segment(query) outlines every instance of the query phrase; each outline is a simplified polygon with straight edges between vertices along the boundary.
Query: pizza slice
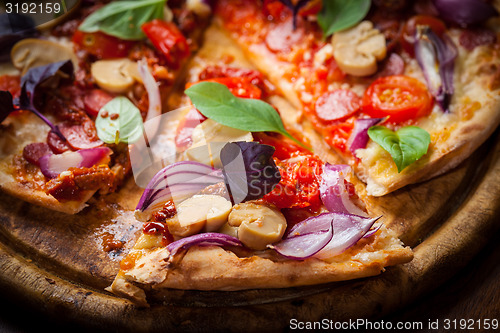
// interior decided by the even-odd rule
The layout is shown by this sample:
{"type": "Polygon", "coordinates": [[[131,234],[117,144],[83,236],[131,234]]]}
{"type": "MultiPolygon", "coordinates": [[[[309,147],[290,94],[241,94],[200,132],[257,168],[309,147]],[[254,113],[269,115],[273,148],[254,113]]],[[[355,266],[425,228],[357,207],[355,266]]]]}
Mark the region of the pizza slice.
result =
{"type": "Polygon", "coordinates": [[[294,127],[284,126],[280,118],[297,113],[246,60],[240,49],[215,25],[206,30],[204,45],[189,66],[186,95],[181,99],[186,107],[169,131],[177,134],[170,140],[178,149],[177,161],[160,170],[150,181],[138,204],[135,216],[143,225],[143,230],[134,247],[120,263],[120,270],[108,291],[147,307],[148,301],[168,297],[169,289],[220,290],[236,290],[292,287],[353,279],[380,274],[385,267],[410,261],[413,256],[411,249],[403,245],[396,235],[383,225],[383,217],[370,217],[370,207],[365,204],[364,185],[353,175],[349,166],[335,163],[339,159],[325,148],[318,156],[296,141],[288,130],[295,132],[294,127]]]}
{"type": "MultiPolygon", "coordinates": [[[[2,133],[0,137],[0,189],[29,202],[51,209],[71,214],[77,213],[87,206],[86,202],[98,192],[103,195],[117,190],[131,174],[128,145],[142,136],[143,122],[160,115],[162,108],[191,53],[196,50],[199,38],[208,20],[209,6],[180,1],[168,6],[165,0],[152,1],[120,1],[108,3],[83,3],[72,19],[39,34],[20,33],[9,37],[20,39],[11,49],[3,50],[11,61],[3,65],[0,81],[2,133]],[[124,20],[127,24],[114,24],[124,20]]],[[[16,25],[27,24],[20,16],[11,16],[10,20],[21,20],[16,25]]]]}
{"type": "Polygon", "coordinates": [[[301,113],[296,119],[306,126],[311,126],[322,136],[323,140],[347,161],[366,184],[369,195],[381,196],[405,186],[434,177],[454,167],[469,156],[498,126],[500,120],[499,67],[497,28],[497,13],[492,6],[481,1],[465,4],[459,1],[450,1],[448,5],[441,1],[427,1],[426,5],[408,1],[358,1],[354,2],[251,0],[217,1],[215,12],[217,20],[221,26],[240,46],[251,61],[301,113]]]}

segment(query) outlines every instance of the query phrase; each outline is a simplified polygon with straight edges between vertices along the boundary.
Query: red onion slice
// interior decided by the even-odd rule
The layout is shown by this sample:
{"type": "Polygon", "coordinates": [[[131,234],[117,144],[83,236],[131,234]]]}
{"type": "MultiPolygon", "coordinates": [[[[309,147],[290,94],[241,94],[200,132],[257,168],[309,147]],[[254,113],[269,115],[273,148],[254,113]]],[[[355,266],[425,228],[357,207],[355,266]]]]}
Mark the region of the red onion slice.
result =
{"type": "Polygon", "coordinates": [[[97,147],[99,148],[84,149],[73,152],[66,152],[62,154],[49,154],[42,156],[39,160],[41,170],[44,175],[49,178],[55,178],[62,172],[67,170],[72,167],[91,167],[98,164],[109,163],[109,157],[112,153],[111,149],[107,147],[97,147]]]}
{"type": "Polygon", "coordinates": [[[331,241],[334,234],[333,225],[334,221],[331,221],[330,227],[327,229],[314,232],[286,238],[275,244],[267,247],[273,249],[281,255],[289,259],[302,260],[311,257],[320,251],[331,241]]]}
{"type": "Polygon", "coordinates": [[[160,115],[162,111],[160,90],[157,83],[149,69],[149,68],[145,59],[141,59],[143,60],[138,61],[138,70],[148,95],[149,104],[147,116],[145,122],[149,120],[160,115]]]}
{"type": "Polygon", "coordinates": [[[426,26],[417,26],[415,42],[414,46],[416,59],[424,74],[429,91],[435,98],[438,104],[444,112],[448,112],[449,103],[454,92],[453,78],[454,74],[454,63],[458,53],[456,47],[448,36],[444,34],[442,39],[434,33],[430,27],[426,26]]]}
{"type": "Polygon", "coordinates": [[[326,163],[321,176],[321,181],[319,189],[320,191],[320,198],[327,209],[332,212],[352,214],[360,216],[368,216],[365,212],[351,201],[349,197],[349,193],[346,187],[345,180],[345,174],[352,172],[351,168],[347,165],[333,165],[326,163]]]}
{"type": "Polygon", "coordinates": [[[369,140],[369,137],[367,133],[368,129],[384,120],[386,118],[368,118],[364,119],[359,119],[355,121],[354,127],[352,132],[347,143],[350,151],[354,156],[356,150],[365,148],[369,140]]]}
{"type": "Polygon", "coordinates": [[[179,202],[197,193],[208,186],[222,182],[224,178],[221,170],[213,168],[199,162],[187,161],[182,161],[170,165],[162,169],[151,179],[139,201],[136,210],[136,218],[141,221],[147,221],[153,212],[161,208],[167,202],[171,200],[179,202]]]}
{"type": "Polygon", "coordinates": [[[379,224],[379,225],[369,230],[363,237],[364,238],[368,238],[375,234],[379,229],[380,231],[380,229],[382,225],[383,224],[379,224]]]}
{"type": "Polygon", "coordinates": [[[167,249],[170,253],[169,258],[177,254],[180,250],[189,248],[196,245],[199,246],[232,246],[243,247],[243,244],[236,238],[225,234],[209,232],[210,233],[205,233],[193,235],[173,242],[167,245],[167,249]]]}
{"type": "Polygon", "coordinates": [[[295,225],[290,231],[286,237],[286,239],[301,235],[314,233],[328,228],[333,220],[333,236],[328,244],[313,256],[322,259],[329,258],[340,254],[358,242],[367,232],[380,217],[374,218],[369,218],[350,214],[336,213],[324,213],[310,218],[309,218],[295,225]]]}

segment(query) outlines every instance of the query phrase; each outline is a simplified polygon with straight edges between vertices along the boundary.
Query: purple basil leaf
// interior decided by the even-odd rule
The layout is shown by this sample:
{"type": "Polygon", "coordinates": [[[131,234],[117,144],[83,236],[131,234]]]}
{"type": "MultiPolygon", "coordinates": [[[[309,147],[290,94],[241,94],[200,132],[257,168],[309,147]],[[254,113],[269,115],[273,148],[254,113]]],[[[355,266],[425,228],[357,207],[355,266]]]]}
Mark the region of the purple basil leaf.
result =
{"type": "Polygon", "coordinates": [[[13,13],[9,14],[5,13],[0,15],[0,62],[5,62],[10,60],[10,52],[15,43],[23,39],[37,36],[38,32],[35,28],[35,23],[31,17],[24,15],[13,13]]]}
{"type": "Polygon", "coordinates": [[[19,107],[22,109],[30,110],[46,123],[59,137],[65,141],[64,135],[60,131],[58,127],[53,124],[42,114],[35,108],[35,100],[37,97],[38,88],[42,85],[57,87],[61,80],[69,79],[73,79],[73,65],[71,61],[67,60],[54,63],[48,65],[31,68],[21,79],[21,94],[19,100],[19,107]]]}
{"type": "Polygon", "coordinates": [[[220,157],[223,167],[223,172],[226,184],[232,198],[235,203],[251,200],[259,199],[271,191],[274,187],[281,180],[281,176],[272,156],[275,150],[272,146],[256,143],[258,142],[233,142],[225,145],[221,150],[220,157]]]}

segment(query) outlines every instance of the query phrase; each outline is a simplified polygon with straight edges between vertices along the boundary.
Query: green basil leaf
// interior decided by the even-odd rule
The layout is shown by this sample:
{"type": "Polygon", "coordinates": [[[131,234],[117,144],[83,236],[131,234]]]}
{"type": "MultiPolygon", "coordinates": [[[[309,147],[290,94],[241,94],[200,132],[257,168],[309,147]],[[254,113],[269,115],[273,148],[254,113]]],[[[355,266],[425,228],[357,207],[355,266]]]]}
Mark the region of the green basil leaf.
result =
{"type": "Polygon", "coordinates": [[[143,132],[143,121],[139,109],[126,97],[121,96],[113,99],[101,108],[95,123],[98,136],[103,142],[111,144],[120,142],[129,143],[133,143],[141,137],[143,132]]]}
{"type": "Polygon", "coordinates": [[[146,37],[141,29],[142,24],[157,19],[163,19],[163,13],[166,0],[129,0],[127,1],[114,1],[97,10],[85,19],[78,29],[85,32],[95,32],[100,31],[112,36],[125,40],[139,40],[146,37]]]}
{"type": "Polygon", "coordinates": [[[383,126],[374,126],[368,129],[368,136],[391,155],[398,169],[399,173],[408,166],[416,161],[426,154],[431,141],[430,134],[423,129],[416,126],[412,126],[404,127],[395,132],[383,126]]]}
{"type": "Polygon", "coordinates": [[[371,0],[328,0],[323,2],[323,6],[317,18],[318,22],[324,33],[325,38],[326,37],[336,32],[350,28],[360,22],[367,14],[371,5],[371,0]]]}
{"type": "Polygon", "coordinates": [[[197,109],[205,116],[223,125],[242,130],[253,132],[257,132],[270,131],[279,133],[291,139],[303,147],[305,146],[286,131],[279,115],[271,105],[261,100],[245,98],[239,98],[233,95],[226,86],[219,83],[211,82],[201,82],[190,87],[185,92],[197,109]]]}

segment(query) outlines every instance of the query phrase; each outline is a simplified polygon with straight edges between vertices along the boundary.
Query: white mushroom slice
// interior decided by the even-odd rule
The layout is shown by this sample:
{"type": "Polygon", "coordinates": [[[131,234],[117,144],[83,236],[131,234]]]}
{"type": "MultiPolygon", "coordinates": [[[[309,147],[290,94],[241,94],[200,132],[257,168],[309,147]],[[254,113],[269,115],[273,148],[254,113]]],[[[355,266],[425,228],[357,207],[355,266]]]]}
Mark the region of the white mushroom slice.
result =
{"type": "Polygon", "coordinates": [[[123,93],[130,89],[138,76],[137,63],[125,58],[120,58],[122,59],[101,60],[94,62],[91,66],[91,73],[96,82],[101,88],[114,93],[123,93]]]}
{"type": "Polygon", "coordinates": [[[71,49],[53,41],[28,38],[29,39],[24,39],[15,44],[11,51],[11,59],[14,66],[21,71],[21,75],[23,75],[30,69],[35,67],[47,65],[56,62],[67,60],[71,60],[76,68],[78,62],[75,55],[71,49]]]}
{"type": "Polygon", "coordinates": [[[222,125],[211,119],[208,119],[203,122],[194,128],[192,136],[193,143],[190,149],[185,152],[189,160],[195,161],[216,167],[221,167],[220,156],[220,152],[224,145],[229,142],[246,141],[254,141],[251,132],[241,130],[222,125]]]}
{"type": "Polygon", "coordinates": [[[363,21],[352,28],[347,30],[335,33],[332,38],[332,45],[334,49],[333,54],[338,65],[342,70],[348,74],[356,76],[365,76],[374,74],[377,70],[377,62],[385,58],[387,50],[385,38],[379,30],[373,28],[373,24],[369,21],[363,21]]]}
{"type": "Polygon", "coordinates": [[[226,222],[232,207],[231,202],[220,196],[214,195],[195,195],[179,204],[176,208],[177,212],[176,216],[166,220],[167,225],[169,230],[173,235],[183,237],[189,236],[204,230],[209,232],[217,230],[226,222]]]}
{"type": "Polygon", "coordinates": [[[287,225],[285,217],[278,209],[250,202],[246,202],[234,206],[228,218],[228,226],[238,226],[238,238],[243,244],[252,249],[258,250],[262,250],[266,249],[267,245],[277,242],[282,238],[287,225]]]}

